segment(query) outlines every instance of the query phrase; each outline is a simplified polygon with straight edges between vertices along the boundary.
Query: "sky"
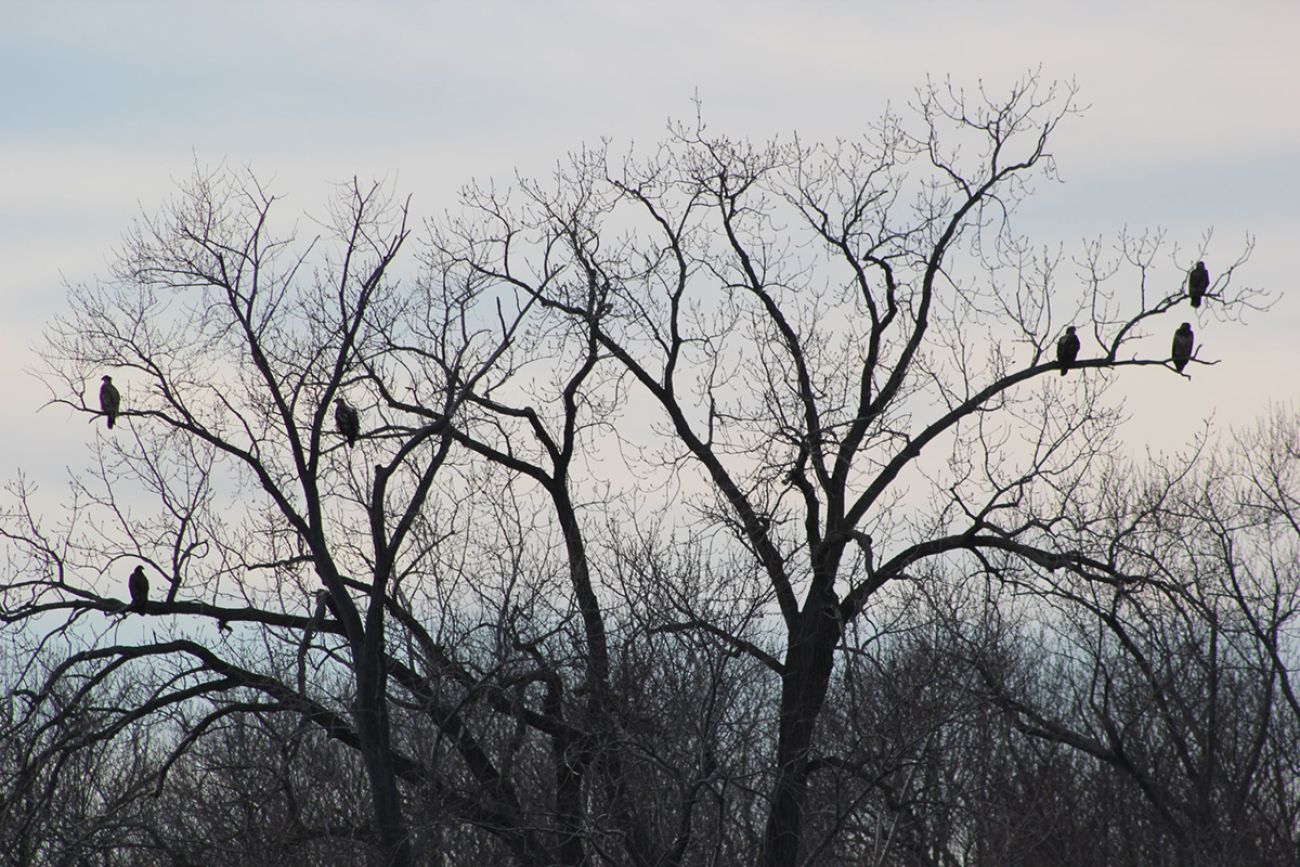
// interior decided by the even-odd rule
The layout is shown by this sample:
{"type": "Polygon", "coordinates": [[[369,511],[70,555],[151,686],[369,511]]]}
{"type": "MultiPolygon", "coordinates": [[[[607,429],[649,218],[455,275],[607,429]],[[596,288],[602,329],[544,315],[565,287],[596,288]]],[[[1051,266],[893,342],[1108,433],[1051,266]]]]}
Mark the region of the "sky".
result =
{"type": "Polygon", "coordinates": [[[544,175],[568,151],[608,136],[619,146],[662,139],[669,118],[691,117],[698,96],[711,129],[757,140],[797,132],[807,141],[857,136],[889,106],[902,107],[927,75],[1001,92],[1028,70],[1076,82],[1087,111],[1062,126],[1053,145],[1064,184],[1041,185],[1017,223],[1035,241],[1076,251],[1082,240],[1159,226],[1184,250],[1214,229],[1208,260],[1234,258],[1249,233],[1257,247],[1239,279],[1276,295],[1272,309],[1241,324],[1207,320],[1203,350],[1223,363],[1197,369],[1191,382],[1143,367],[1125,384],[1133,443],[1175,449],[1210,418],[1220,426],[1245,423],[1295,399],[1300,305],[1286,261],[1300,232],[1300,51],[1300,4],[1293,2],[957,2],[953,0],[884,3],[831,0],[626,3],[590,0],[550,2],[55,2],[5,3],[0,13],[0,258],[0,366],[8,397],[0,406],[0,480],[24,471],[49,483],[84,461],[88,428],[61,408],[40,409],[47,393],[30,374],[41,329],[63,305],[67,285],[97,279],[133,217],[154,211],[195,164],[248,166],[286,197],[296,213],[318,210],[335,183],[355,176],[387,180],[423,218],[455,207],[455,190],[474,178],[544,175]]]}

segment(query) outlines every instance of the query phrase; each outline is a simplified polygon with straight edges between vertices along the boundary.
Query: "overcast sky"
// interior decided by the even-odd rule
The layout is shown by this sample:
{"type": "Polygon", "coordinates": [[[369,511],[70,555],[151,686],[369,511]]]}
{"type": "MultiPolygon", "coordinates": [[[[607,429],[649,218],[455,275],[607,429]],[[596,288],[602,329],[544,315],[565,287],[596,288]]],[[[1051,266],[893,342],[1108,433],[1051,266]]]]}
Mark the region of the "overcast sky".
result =
{"type": "Polygon", "coordinates": [[[1217,367],[1196,369],[1191,383],[1152,367],[1133,371],[1129,389],[1133,441],[1175,447],[1202,418],[1250,421],[1272,403],[1292,403],[1296,394],[1300,301],[1285,265],[1300,228],[1300,2],[1287,2],[1074,4],[987,2],[595,2],[82,2],[0,3],[0,256],[0,361],[10,397],[0,405],[0,479],[22,468],[55,483],[64,464],[82,464],[88,427],[58,408],[36,412],[45,392],[24,373],[43,324],[62,304],[65,283],[94,280],[134,215],[153,210],[194,164],[249,166],[300,209],[314,209],[337,180],[386,178],[425,216],[453,207],[455,189],[473,177],[544,173],[568,150],[606,135],[620,145],[661,139],[668,118],[689,116],[698,92],[712,129],[755,139],[797,130],[806,140],[856,136],[891,103],[900,107],[929,74],[972,86],[982,79],[995,93],[1040,64],[1045,78],[1075,79],[1090,110],[1060,127],[1054,146],[1065,185],[1043,185],[1018,227],[1046,245],[1112,235],[1122,228],[1163,227],[1182,248],[1196,248],[1204,229],[1214,229],[1208,264],[1235,256],[1248,232],[1257,238],[1256,254],[1239,276],[1280,296],[1272,311],[1240,326],[1207,317],[1197,329],[1217,367]]]}

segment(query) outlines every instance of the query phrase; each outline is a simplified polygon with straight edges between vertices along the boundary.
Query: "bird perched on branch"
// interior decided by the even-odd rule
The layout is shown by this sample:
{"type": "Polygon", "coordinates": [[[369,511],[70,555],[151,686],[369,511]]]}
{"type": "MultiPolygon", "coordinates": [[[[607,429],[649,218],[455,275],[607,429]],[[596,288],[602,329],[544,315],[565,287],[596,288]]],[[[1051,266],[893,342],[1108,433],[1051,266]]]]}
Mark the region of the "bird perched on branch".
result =
{"type": "Polygon", "coordinates": [[[345,438],[349,447],[353,447],[360,433],[359,413],[342,398],[337,398],[336,403],[335,418],[338,430],[345,438]]]}
{"type": "Polygon", "coordinates": [[[99,396],[101,409],[107,418],[107,427],[112,430],[119,412],[121,400],[119,392],[112,382],[110,375],[103,375],[99,396]]]}
{"type": "Polygon", "coordinates": [[[1177,331],[1173,339],[1172,348],[1172,360],[1176,370],[1181,373],[1189,362],[1192,354],[1194,343],[1194,334],[1190,323],[1183,322],[1177,331]]]}
{"type": "Polygon", "coordinates": [[[1066,333],[1057,341],[1057,358],[1062,376],[1066,375],[1070,367],[1076,361],[1080,348],[1080,341],[1077,335],[1075,326],[1071,325],[1067,328],[1066,333]]]}
{"type": "Polygon", "coordinates": [[[1197,308],[1201,307],[1202,300],[1209,287],[1210,281],[1208,272],[1203,261],[1198,261],[1188,276],[1187,280],[1188,292],[1192,307],[1197,308]]]}
{"type": "Polygon", "coordinates": [[[128,587],[131,598],[131,609],[142,612],[148,600],[149,583],[142,566],[137,565],[129,578],[128,587]]]}

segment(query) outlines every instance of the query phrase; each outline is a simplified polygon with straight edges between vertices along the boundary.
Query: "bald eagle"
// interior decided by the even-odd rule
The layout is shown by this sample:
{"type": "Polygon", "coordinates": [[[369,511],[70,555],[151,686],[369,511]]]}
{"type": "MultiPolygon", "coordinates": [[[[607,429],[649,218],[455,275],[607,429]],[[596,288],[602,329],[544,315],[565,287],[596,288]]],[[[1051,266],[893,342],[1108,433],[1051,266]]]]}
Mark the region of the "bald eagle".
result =
{"type": "Polygon", "coordinates": [[[1080,341],[1076,333],[1075,325],[1067,328],[1066,333],[1057,341],[1057,358],[1062,376],[1066,375],[1067,371],[1075,361],[1080,350],[1080,341]]]}
{"type": "Polygon", "coordinates": [[[348,405],[344,399],[338,398],[336,402],[335,418],[338,430],[345,437],[349,447],[353,447],[360,433],[359,415],[355,409],[348,405]]]}
{"type": "Polygon", "coordinates": [[[120,409],[120,393],[112,383],[111,376],[103,375],[99,396],[101,409],[107,418],[107,426],[109,430],[113,428],[120,409]]]}
{"type": "Polygon", "coordinates": [[[1172,348],[1172,360],[1176,370],[1181,373],[1189,362],[1192,354],[1194,342],[1194,335],[1190,323],[1183,322],[1177,331],[1173,339],[1172,348]]]}
{"type": "Polygon", "coordinates": [[[131,609],[142,612],[148,600],[149,586],[148,580],[141,565],[137,565],[129,578],[128,586],[131,599],[131,609]]]}
{"type": "Polygon", "coordinates": [[[1188,276],[1187,283],[1191,305],[1195,308],[1199,308],[1210,283],[1208,272],[1203,261],[1198,261],[1188,276]]]}

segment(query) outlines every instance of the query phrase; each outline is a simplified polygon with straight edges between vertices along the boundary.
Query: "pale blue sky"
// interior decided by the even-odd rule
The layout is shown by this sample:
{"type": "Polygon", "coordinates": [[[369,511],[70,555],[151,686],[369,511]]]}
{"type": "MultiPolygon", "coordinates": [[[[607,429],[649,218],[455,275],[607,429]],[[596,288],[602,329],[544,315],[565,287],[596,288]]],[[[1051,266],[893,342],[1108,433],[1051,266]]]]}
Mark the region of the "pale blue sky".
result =
{"type": "Polygon", "coordinates": [[[697,90],[712,128],[755,138],[797,131],[807,139],[855,135],[891,102],[901,106],[928,74],[972,85],[982,77],[995,92],[1040,63],[1045,77],[1074,78],[1091,110],[1061,127],[1055,145],[1065,186],[1041,186],[1019,227],[1044,243],[1076,245],[1080,238],[1159,224],[1186,249],[1210,226],[1226,259],[1247,231],[1257,236],[1257,252],[1242,278],[1282,294],[1272,312],[1241,327],[1208,321],[1210,347],[1225,363],[1197,372],[1193,384],[1142,370],[1131,384],[1134,438],[1174,446],[1166,423],[1254,417],[1269,401],[1294,401],[1300,295],[1291,293],[1289,260],[1300,228],[1300,5],[1294,2],[1057,4],[1042,2],[666,2],[640,4],[573,0],[559,3],[259,2],[5,3],[0,16],[0,257],[0,363],[11,397],[0,408],[4,478],[23,465],[52,481],[50,469],[81,462],[76,450],[90,432],[58,410],[35,413],[44,393],[23,374],[42,322],[61,303],[61,282],[93,280],[134,215],[154,208],[193,163],[249,165],[301,209],[322,201],[332,182],[355,176],[388,178],[426,216],[454,206],[453,190],[475,176],[543,173],[567,150],[603,136],[649,144],[661,137],[667,118],[689,116],[697,90]]]}

